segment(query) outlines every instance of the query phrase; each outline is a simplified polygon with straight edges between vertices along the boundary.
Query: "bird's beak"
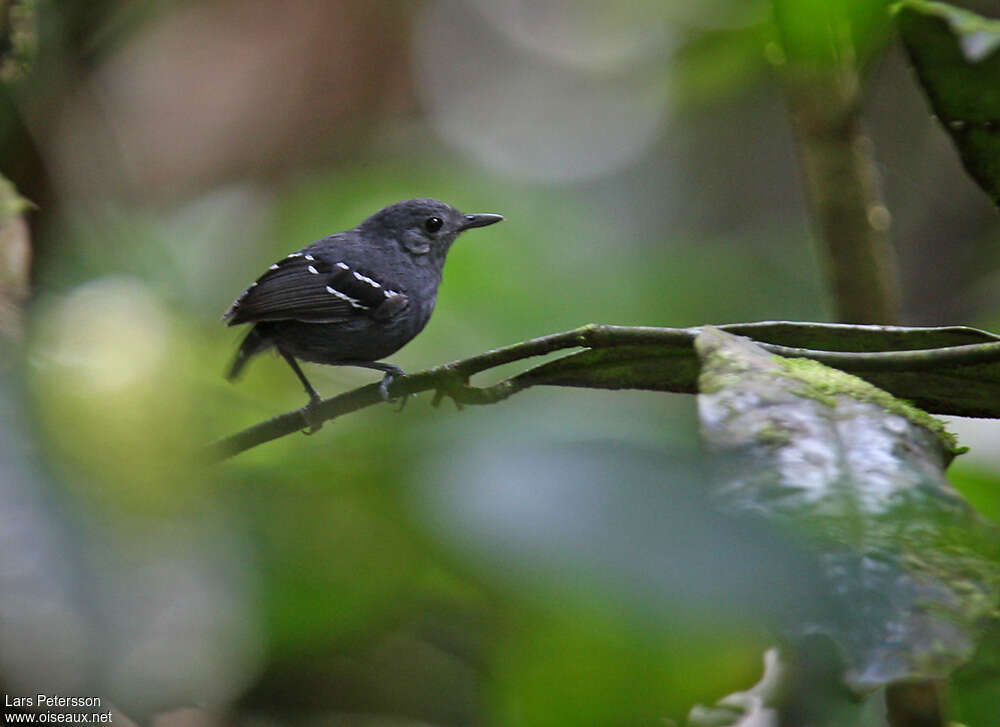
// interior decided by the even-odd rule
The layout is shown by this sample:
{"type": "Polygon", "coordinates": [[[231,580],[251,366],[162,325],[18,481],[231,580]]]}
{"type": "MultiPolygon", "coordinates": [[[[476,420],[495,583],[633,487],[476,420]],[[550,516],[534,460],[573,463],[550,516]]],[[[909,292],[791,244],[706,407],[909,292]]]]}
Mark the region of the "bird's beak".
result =
{"type": "Polygon", "coordinates": [[[465,220],[459,231],[463,231],[472,228],[483,227],[494,224],[503,220],[504,216],[496,214],[469,214],[465,216],[465,220]]]}

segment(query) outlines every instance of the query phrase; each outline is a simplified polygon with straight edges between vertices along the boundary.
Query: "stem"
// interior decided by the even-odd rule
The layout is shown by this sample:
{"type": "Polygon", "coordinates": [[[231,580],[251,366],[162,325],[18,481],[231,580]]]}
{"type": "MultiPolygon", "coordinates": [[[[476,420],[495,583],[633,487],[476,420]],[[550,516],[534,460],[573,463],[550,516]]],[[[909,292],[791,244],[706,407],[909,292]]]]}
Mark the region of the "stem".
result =
{"type": "Polygon", "coordinates": [[[871,142],[863,133],[860,115],[863,93],[859,69],[884,48],[880,33],[887,32],[888,14],[877,22],[868,17],[862,4],[833,0],[824,3],[811,0],[771,0],[777,40],[769,57],[780,69],[798,147],[808,210],[821,246],[837,320],[847,323],[895,323],[899,316],[899,288],[897,264],[889,238],[890,216],[879,189],[871,142]]]}
{"type": "Polygon", "coordinates": [[[863,133],[860,117],[860,90],[856,72],[851,69],[816,72],[788,73],[785,85],[794,129],[796,134],[809,212],[823,248],[828,284],[832,293],[836,317],[840,322],[893,324],[899,319],[899,289],[897,263],[889,238],[890,216],[879,189],[871,142],[863,133]]]}

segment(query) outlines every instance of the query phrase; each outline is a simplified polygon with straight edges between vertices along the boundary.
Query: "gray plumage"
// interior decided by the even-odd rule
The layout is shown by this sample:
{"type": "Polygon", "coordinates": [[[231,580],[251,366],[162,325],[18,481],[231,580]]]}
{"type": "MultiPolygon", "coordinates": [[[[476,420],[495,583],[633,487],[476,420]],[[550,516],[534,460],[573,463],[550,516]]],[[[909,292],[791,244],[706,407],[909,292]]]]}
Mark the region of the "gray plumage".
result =
{"type": "Polygon", "coordinates": [[[227,377],[233,380],[253,356],[274,346],[288,361],[314,402],[319,397],[295,363],[295,359],[325,364],[362,366],[388,372],[383,383],[383,395],[393,374],[403,373],[396,367],[378,361],[398,351],[425,327],[433,311],[447,253],[457,236],[466,229],[490,225],[504,218],[495,214],[465,215],[449,205],[434,199],[413,199],[385,207],[353,229],[320,239],[275,263],[237,298],[222,317],[229,325],[254,324],[241,345],[227,377]]]}

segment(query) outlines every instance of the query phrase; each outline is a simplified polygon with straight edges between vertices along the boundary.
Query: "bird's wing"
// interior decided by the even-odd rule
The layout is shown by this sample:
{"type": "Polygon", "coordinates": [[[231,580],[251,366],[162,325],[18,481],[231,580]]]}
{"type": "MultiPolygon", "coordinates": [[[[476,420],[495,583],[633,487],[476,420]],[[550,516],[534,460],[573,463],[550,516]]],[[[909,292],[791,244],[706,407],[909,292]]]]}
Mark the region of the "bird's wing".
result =
{"type": "Polygon", "coordinates": [[[260,321],[292,319],[313,322],[330,322],[343,320],[359,315],[370,315],[377,318],[384,318],[384,312],[400,310],[405,302],[404,296],[341,261],[330,262],[330,258],[311,253],[307,249],[290,255],[273,265],[240,295],[222,317],[230,325],[260,321]]]}

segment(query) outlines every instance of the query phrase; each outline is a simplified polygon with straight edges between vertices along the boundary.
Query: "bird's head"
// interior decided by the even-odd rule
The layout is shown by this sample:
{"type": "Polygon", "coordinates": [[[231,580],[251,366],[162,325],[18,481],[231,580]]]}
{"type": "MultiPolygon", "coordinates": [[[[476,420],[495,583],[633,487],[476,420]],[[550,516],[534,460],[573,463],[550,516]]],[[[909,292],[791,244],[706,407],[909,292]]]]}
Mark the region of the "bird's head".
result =
{"type": "Polygon", "coordinates": [[[360,224],[359,229],[366,237],[393,240],[415,259],[424,258],[431,262],[441,265],[451,245],[460,233],[468,229],[490,225],[504,219],[500,214],[464,214],[446,203],[434,199],[424,198],[399,202],[382,209],[360,224]]]}

